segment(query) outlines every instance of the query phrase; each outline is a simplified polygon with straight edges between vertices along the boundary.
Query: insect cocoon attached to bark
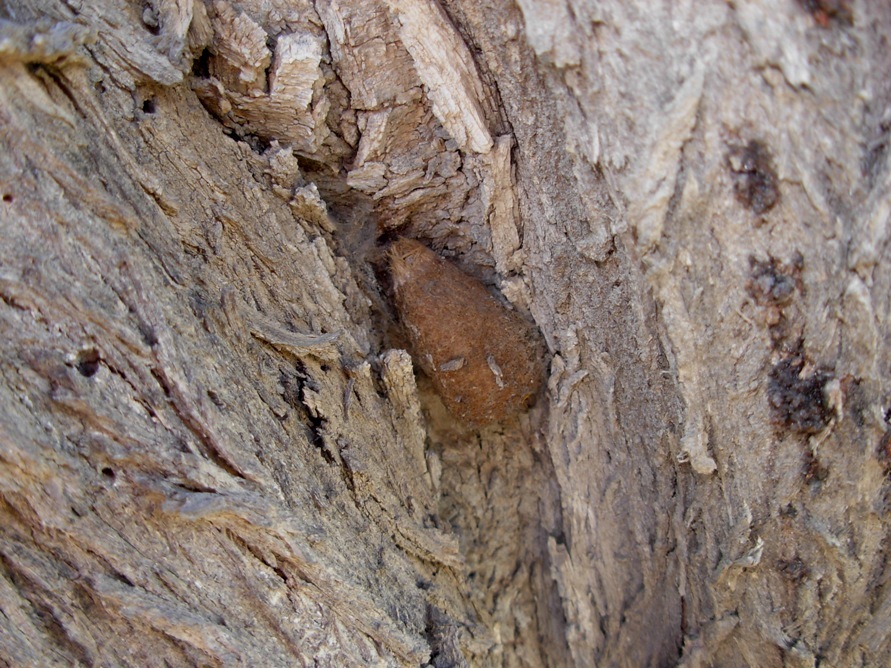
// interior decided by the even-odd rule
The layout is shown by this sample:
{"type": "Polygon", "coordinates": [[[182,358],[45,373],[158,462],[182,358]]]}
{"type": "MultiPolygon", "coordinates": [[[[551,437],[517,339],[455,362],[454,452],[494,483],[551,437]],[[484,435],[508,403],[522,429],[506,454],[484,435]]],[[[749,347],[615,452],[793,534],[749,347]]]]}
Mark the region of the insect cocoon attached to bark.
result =
{"type": "Polygon", "coordinates": [[[465,273],[418,242],[404,238],[393,243],[388,254],[397,310],[412,345],[415,361],[428,374],[445,405],[453,415],[471,423],[479,425],[502,419],[533,404],[543,382],[545,349],[538,329],[518,313],[507,308],[491,294],[481,282],[465,273]]]}

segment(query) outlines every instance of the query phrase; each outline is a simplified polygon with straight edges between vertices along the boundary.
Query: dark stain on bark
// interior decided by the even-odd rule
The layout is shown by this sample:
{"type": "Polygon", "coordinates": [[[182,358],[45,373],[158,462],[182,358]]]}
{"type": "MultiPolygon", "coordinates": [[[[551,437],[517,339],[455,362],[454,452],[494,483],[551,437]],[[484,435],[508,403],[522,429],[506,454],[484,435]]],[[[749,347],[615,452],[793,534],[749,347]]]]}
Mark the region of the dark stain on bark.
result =
{"type": "Polygon", "coordinates": [[[732,149],[729,156],[729,163],[734,179],[734,189],[737,199],[758,216],[765,214],[776,205],[780,197],[778,180],[770,152],[762,142],[753,139],[744,147],[732,149]]]}
{"type": "Polygon", "coordinates": [[[779,430],[806,435],[820,432],[829,423],[832,413],[824,394],[824,387],[833,375],[825,370],[816,370],[804,375],[805,359],[800,343],[798,348],[775,364],[769,373],[768,396],[771,406],[773,423],[779,430]]]}
{"type": "Polygon", "coordinates": [[[796,295],[796,290],[800,295],[805,291],[801,277],[804,261],[802,255],[796,252],[788,262],[782,262],[770,256],[767,260],[760,260],[754,257],[750,257],[751,276],[746,286],[749,295],[763,310],[761,314],[763,322],[768,328],[773,348],[778,350],[780,343],[790,337],[788,309],[796,295]]]}
{"type": "Polygon", "coordinates": [[[799,0],[799,3],[805,11],[809,13],[814,19],[816,23],[822,27],[827,28],[833,23],[849,26],[853,25],[853,13],[850,7],[848,0],[799,0]]]}

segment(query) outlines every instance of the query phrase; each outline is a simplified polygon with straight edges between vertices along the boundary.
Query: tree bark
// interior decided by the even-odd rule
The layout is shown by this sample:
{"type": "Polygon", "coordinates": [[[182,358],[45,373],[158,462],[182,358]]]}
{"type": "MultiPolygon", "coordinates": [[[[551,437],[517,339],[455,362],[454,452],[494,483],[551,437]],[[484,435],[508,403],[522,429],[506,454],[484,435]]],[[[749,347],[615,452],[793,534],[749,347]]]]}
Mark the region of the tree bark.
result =
{"type": "Polygon", "coordinates": [[[385,0],[95,0],[13,0],[0,4],[0,491],[0,664],[11,665],[847,666],[891,664],[887,515],[891,496],[891,344],[886,325],[891,299],[888,135],[891,124],[891,12],[883,4],[839,0],[720,2],[385,0]],[[480,427],[451,416],[415,359],[393,303],[386,245],[399,236],[418,240],[481,281],[539,329],[547,346],[547,383],[531,410],[480,427]]]}

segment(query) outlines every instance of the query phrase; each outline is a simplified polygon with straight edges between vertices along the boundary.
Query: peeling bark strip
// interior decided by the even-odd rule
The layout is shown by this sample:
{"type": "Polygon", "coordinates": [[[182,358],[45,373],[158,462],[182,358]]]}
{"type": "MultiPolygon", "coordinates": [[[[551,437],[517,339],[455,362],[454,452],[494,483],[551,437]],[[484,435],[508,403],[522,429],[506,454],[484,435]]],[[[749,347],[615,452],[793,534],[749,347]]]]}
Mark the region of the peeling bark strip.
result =
{"type": "Polygon", "coordinates": [[[96,37],[94,32],[81,26],[63,21],[54,23],[44,22],[32,25],[21,24],[0,18],[0,63],[5,64],[17,62],[22,63],[31,63],[59,64],[62,60],[80,62],[77,52],[79,47],[95,41],[96,37]]]}
{"type": "Polygon", "coordinates": [[[416,361],[432,379],[447,408],[456,416],[473,424],[484,424],[502,419],[532,405],[544,379],[544,348],[538,331],[518,313],[509,310],[497,301],[479,281],[467,275],[416,241],[401,238],[390,248],[390,263],[398,310],[414,349],[416,361]]]}

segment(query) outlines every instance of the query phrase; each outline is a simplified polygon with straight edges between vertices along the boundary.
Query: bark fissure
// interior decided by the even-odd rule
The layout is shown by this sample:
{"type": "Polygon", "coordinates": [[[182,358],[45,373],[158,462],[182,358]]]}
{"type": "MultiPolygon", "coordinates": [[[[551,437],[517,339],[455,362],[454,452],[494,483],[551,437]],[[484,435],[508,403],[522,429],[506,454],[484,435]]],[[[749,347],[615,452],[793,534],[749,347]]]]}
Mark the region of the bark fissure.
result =
{"type": "MultiPolygon", "coordinates": [[[[887,528],[889,485],[887,324],[891,303],[888,127],[891,14],[882,6],[847,2],[672,3],[484,0],[212,0],[81,3],[76,10],[57,0],[8,1],[0,21],[0,491],[0,662],[18,665],[213,665],[800,666],[888,663],[887,528]],[[479,427],[454,418],[468,395],[481,404],[518,381],[514,363],[485,346],[506,335],[481,322],[443,323],[441,304],[418,301],[397,315],[386,250],[399,237],[416,240],[478,280],[516,312],[503,322],[536,324],[549,350],[525,353],[547,368],[547,384],[532,408],[479,427]],[[473,372],[485,381],[477,395],[445,381],[473,372]],[[456,345],[435,360],[428,326],[456,345]]],[[[508,403],[525,408],[527,382],[508,403]]]]}

